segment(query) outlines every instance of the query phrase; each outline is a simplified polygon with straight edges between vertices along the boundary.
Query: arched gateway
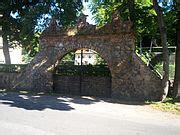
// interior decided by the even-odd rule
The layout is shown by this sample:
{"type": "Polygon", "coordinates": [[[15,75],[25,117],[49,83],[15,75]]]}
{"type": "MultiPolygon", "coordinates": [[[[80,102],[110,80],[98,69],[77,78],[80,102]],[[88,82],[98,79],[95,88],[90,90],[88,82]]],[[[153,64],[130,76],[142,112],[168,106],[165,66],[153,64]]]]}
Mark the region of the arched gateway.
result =
{"type": "Polygon", "coordinates": [[[78,20],[77,27],[70,29],[65,29],[61,27],[58,27],[55,20],[52,20],[49,27],[43,33],[41,37],[40,42],[41,50],[35,57],[28,66],[23,73],[14,80],[13,87],[17,89],[21,89],[41,91],[46,91],[44,92],[52,91],[52,87],[53,83],[52,74],[53,69],[58,59],[60,59],[67,53],[73,50],[77,49],[86,48],[94,50],[101,54],[108,64],[111,74],[112,78],[111,97],[116,98],[125,98],[141,100],[160,100],[162,96],[163,92],[161,86],[161,80],[148,68],[134,52],[135,47],[134,40],[134,35],[132,29],[132,23],[128,21],[122,21],[116,12],[112,16],[112,21],[100,28],[96,28],[96,26],[88,24],[86,21],[86,16],[81,16],[78,20]]]}

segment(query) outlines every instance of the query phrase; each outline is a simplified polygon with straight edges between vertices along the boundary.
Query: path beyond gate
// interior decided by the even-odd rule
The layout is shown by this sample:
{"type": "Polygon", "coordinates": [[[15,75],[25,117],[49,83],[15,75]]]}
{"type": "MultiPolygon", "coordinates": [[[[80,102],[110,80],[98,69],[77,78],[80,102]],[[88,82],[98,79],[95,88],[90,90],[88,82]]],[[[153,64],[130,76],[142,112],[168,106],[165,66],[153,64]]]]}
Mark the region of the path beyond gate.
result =
{"type": "Polygon", "coordinates": [[[35,57],[24,71],[14,80],[13,85],[13,89],[21,89],[37,91],[51,92],[53,88],[53,77],[52,73],[57,61],[70,51],[85,48],[89,49],[94,50],[100,54],[106,61],[110,70],[111,74],[111,82],[112,80],[111,89],[111,98],[124,98],[140,100],[161,100],[163,93],[161,86],[161,80],[144,64],[134,51],[135,47],[133,30],[132,29],[132,23],[129,21],[122,21],[115,11],[112,16],[112,20],[100,28],[96,28],[96,26],[88,24],[86,21],[86,16],[80,16],[78,20],[75,28],[67,29],[62,27],[58,27],[56,21],[52,20],[49,26],[43,33],[40,39],[40,43],[41,49],[39,53],[35,57]]]}

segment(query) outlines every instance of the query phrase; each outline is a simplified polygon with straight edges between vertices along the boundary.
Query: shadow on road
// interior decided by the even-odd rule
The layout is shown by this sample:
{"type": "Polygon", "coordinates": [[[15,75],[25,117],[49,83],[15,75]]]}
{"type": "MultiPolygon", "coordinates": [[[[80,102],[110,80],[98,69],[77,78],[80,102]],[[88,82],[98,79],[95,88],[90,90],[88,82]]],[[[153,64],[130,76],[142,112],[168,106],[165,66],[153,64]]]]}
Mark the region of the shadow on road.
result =
{"type": "Polygon", "coordinates": [[[70,106],[70,103],[80,104],[87,105],[92,104],[96,102],[98,102],[100,101],[92,98],[75,97],[57,96],[38,95],[27,94],[23,94],[18,92],[0,92],[0,104],[3,104],[8,105],[12,107],[16,107],[21,108],[28,110],[38,110],[40,111],[48,108],[51,109],[56,110],[67,111],[74,110],[74,108],[70,106]]]}
{"type": "Polygon", "coordinates": [[[110,99],[98,98],[85,97],[67,96],[56,96],[42,95],[24,94],[17,92],[8,92],[4,91],[6,92],[0,92],[0,104],[3,104],[8,105],[12,107],[16,107],[21,108],[28,110],[38,110],[40,111],[46,109],[50,109],[64,111],[68,111],[76,109],[74,108],[69,104],[75,103],[73,104],[88,105],[93,104],[101,101],[105,102],[122,104],[133,105],[143,105],[147,104],[143,102],[139,102],[133,101],[135,102],[126,101],[122,101],[110,99]]]}
{"type": "Polygon", "coordinates": [[[71,107],[66,101],[55,98],[57,97],[49,96],[43,96],[37,95],[39,96],[35,96],[28,94],[23,94],[11,92],[6,92],[4,93],[0,93],[0,103],[3,104],[8,105],[12,107],[16,107],[21,108],[28,110],[38,110],[40,111],[48,108],[51,109],[56,110],[69,111],[75,109],[71,107]]]}

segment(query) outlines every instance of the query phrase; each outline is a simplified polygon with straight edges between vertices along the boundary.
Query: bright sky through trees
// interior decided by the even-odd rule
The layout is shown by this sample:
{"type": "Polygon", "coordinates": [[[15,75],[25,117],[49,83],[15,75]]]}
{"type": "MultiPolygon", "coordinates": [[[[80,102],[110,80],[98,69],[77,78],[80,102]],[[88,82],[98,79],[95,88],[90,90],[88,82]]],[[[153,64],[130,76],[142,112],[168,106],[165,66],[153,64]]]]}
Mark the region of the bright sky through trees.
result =
{"type": "Polygon", "coordinates": [[[83,1],[83,13],[86,15],[88,15],[87,20],[87,22],[91,24],[95,24],[95,21],[93,20],[93,16],[89,8],[88,9],[88,4],[89,6],[90,2],[87,2],[83,1]]]}

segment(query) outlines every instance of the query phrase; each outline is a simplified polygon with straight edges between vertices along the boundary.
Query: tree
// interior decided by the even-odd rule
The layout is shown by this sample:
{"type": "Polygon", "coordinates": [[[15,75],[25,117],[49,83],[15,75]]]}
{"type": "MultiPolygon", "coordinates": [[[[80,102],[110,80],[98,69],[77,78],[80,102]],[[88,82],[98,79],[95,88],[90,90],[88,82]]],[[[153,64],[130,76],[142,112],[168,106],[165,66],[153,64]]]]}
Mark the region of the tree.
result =
{"type": "MultiPolygon", "coordinates": [[[[7,64],[11,64],[11,60],[9,50],[9,46],[8,42],[7,33],[6,34],[7,30],[7,27],[6,26],[2,26],[2,31],[3,45],[3,51],[5,58],[5,63],[7,64]]],[[[4,21],[6,17],[5,16],[4,14],[2,18],[3,18],[3,19],[4,21]]]]}
{"type": "MultiPolygon", "coordinates": [[[[176,26],[176,56],[175,60],[176,58],[175,63],[175,78],[173,88],[173,97],[176,97],[178,92],[178,89],[180,89],[179,86],[180,88],[180,69],[179,71],[180,67],[180,36],[179,38],[180,33],[180,29],[178,25],[179,23],[180,25],[180,20],[178,20],[176,26]]],[[[177,0],[176,6],[176,10],[177,14],[178,17],[176,18],[180,17],[180,15],[178,14],[180,11],[180,2],[179,4],[177,0]]]]}
{"type": "Polygon", "coordinates": [[[0,17],[2,29],[3,46],[3,51],[5,58],[5,63],[7,64],[11,64],[11,61],[9,51],[8,37],[7,36],[10,30],[10,23],[11,21],[9,17],[10,11],[6,10],[8,11],[5,10],[9,7],[4,5],[6,3],[5,1],[1,1],[0,4],[1,5],[0,8],[1,8],[0,12],[1,18],[0,17]],[[3,20],[3,24],[2,22],[3,20]]]}
{"type": "Polygon", "coordinates": [[[9,51],[9,47],[12,47],[13,44],[16,43],[15,46],[18,43],[13,41],[18,41],[18,38],[17,38],[20,32],[20,28],[21,28],[19,24],[19,18],[15,19],[11,14],[15,13],[16,12],[23,12],[21,11],[26,10],[26,7],[29,6],[29,3],[24,3],[21,1],[20,1],[17,3],[11,0],[1,0],[0,3],[0,13],[2,17],[0,19],[0,26],[2,26],[2,30],[3,46],[3,50],[5,58],[5,63],[7,64],[11,64],[11,61],[9,51]]]}
{"type": "Polygon", "coordinates": [[[166,97],[168,92],[169,82],[169,54],[167,40],[167,34],[166,25],[164,21],[162,8],[159,6],[157,0],[153,0],[153,5],[154,9],[157,14],[158,21],[160,33],[161,41],[162,48],[163,54],[163,78],[162,83],[163,91],[163,95],[162,99],[163,101],[166,97]]]}
{"type": "Polygon", "coordinates": [[[154,38],[157,38],[158,40],[157,29],[158,28],[157,26],[156,15],[153,9],[152,10],[152,5],[151,3],[146,1],[142,3],[139,3],[132,0],[129,0],[130,1],[117,2],[109,2],[97,3],[99,2],[92,3],[90,7],[94,16],[94,18],[97,24],[100,26],[104,25],[109,20],[110,20],[111,15],[114,10],[118,10],[120,15],[121,16],[123,20],[131,20],[134,24],[134,29],[136,33],[136,35],[135,35],[138,42],[139,42],[139,37],[146,35],[148,35],[154,38]]]}
{"type": "MultiPolygon", "coordinates": [[[[25,51],[27,53],[31,56],[34,56],[38,50],[38,40],[41,33],[48,25],[52,17],[53,16],[59,23],[59,25],[64,26],[73,25],[76,19],[77,15],[81,10],[82,8],[82,4],[81,0],[73,1],[68,0],[68,1],[57,0],[55,1],[42,1],[44,2],[38,1],[27,1],[22,0],[18,1],[6,0],[1,0],[0,5],[0,12],[3,16],[4,17],[0,19],[0,25],[2,26],[3,30],[3,37],[4,43],[3,45],[6,53],[8,54],[8,50],[7,47],[21,45],[25,51]]],[[[8,61],[8,55],[5,55],[7,62],[5,63],[11,63],[9,62],[8,61]]]]}

